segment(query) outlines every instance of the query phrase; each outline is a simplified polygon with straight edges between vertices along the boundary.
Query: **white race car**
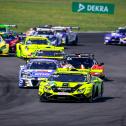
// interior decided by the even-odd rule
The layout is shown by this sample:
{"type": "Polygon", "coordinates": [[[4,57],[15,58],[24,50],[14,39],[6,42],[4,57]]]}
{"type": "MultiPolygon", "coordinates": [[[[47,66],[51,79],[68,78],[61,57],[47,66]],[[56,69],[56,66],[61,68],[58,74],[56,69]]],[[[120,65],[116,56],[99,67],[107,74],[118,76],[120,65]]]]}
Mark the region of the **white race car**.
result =
{"type": "Polygon", "coordinates": [[[78,29],[79,31],[79,27],[69,27],[55,26],[54,27],[52,26],[51,28],[56,31],[56,35],[60,37],[58,38],[62,38],[62,44],[69,45],[77,45],[78,43],[78,34],[77,33],[72,31],[72,29],[78,29]]]}

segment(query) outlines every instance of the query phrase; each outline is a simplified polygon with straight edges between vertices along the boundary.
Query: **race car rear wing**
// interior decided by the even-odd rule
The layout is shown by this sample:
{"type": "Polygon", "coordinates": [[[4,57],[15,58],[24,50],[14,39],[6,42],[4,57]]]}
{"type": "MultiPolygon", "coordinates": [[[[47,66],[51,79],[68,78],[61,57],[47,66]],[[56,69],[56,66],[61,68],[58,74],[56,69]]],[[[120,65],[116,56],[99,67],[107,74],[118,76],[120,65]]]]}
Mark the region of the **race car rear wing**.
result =
{"type": "Polygon", "coordinates": [[[76,29],[80,30],[80,27],[79,26],[73,27],[75,26],[56,26],[45,24],[47,25],[40,25],[35,28],[67,28],[76,29]]]}
{"type": "Polygon", "coordinates": [[[79,26],[77,27],[69,27],[72,29],[77,29],[79,32],[80,28],[79,26]]]}
{"type": "Polygon", "coordinates": [[[52,28],[52,25],[40,25],[35,28],[52,28]]]}
{"type": "Polygon", "coordinates": [[[13,24],[12,25],[10,24],[4,26],[15,28],[17,28],[17,25],[13,24]]]}
{"type": "Polygon", "coordinates": [[[66,58],[70,57],[73,58],[94,58],[94,54],[90,53],[76,53],[74,54],[70,54],[66,55],[66,58]]]}
{"type": "Polygon", "coordinates": [[[75,29],[80,30],[80,29],[79,25],[78,27],[68,26],[52,26],[51,28],[54,30],[58,30],[69,29],[74,30],[75,29]]]}

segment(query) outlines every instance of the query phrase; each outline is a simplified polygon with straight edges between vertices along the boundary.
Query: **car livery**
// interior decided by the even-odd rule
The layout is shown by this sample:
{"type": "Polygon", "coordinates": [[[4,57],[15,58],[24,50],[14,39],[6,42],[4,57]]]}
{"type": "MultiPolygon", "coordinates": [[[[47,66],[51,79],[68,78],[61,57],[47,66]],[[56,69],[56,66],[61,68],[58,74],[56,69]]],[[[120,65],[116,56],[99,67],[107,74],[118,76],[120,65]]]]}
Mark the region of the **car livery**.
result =
{"type": "Polygon", "coordinates": [[[72,31],[72,29],[79,29],[79,27],[67,27],[59,26],[55,26],[51,28],[56,31],[56,35],[60,37],[59,38],[63,39],[62,40],[62,44],[69,45],[77,45],[78,43],[78,34],[77,33],[72,31]]]}
{"type": "Polygon", "coordinates": [[[115,32],[109,33],[105,35],[104,40],[104,44],[107,44],[105,45],[110,44],[126,44],[126,27],[119,27],[115,32]]]}
{"type": "Polygon", "coordinates": [[[47,79],[42,79],[39,86],[39,90],[38,92],[40,99],[41,102],[45,101],[54,100],[76,100],[74,101],[82,100],[80,101],[87,100],[88,102],[92,102],[95,99],[102,96],[103,94],[103,80],[95,76],[91,76],[89,73],[82,70],[72,69],[59,68],[59,69],[47,79]]]}
{"type": "Polygon", "coordinates": [[[90,70],[90,73],[95,76],[97,76],[103,79],[105,77],[104,70],[104,63],[97,63],[99,62],[95,59],[94,54],[88,53],[79,53],[77,54],[70,54],[66,55],[65,60],[66,58],[67,62],[71,64],[74,68],[81,69],[85,69],[90,70]]]}
{"type": "Polygon", "coordinates": [[[9,44],[6,43],[2,37],[1,35],[0,37],[0,55],[8,55],[9,51],[9,44]]]}
{"type": "Polygon", "coordinates": [[[16,53],[17,57],[28,58],[32,58],[32,53],[36,52],[38,50],[42,50],[51,46],[52,46],[50,42],[46,37],[34,36],[27,36],[24,42],[23,42],[16,44],[16,53]]]}
{"type": "Polygon", "coordinates": [[[19,77],[19,87],[37,87],[39,86],[39,82],[41,79],[42,78],[47,78],[52,74],[54,73],[57,68],[61,67],[60,62],[56,60],[50,59],[30,59],[26,65],[24,65],[20,66],[19,77]]]}

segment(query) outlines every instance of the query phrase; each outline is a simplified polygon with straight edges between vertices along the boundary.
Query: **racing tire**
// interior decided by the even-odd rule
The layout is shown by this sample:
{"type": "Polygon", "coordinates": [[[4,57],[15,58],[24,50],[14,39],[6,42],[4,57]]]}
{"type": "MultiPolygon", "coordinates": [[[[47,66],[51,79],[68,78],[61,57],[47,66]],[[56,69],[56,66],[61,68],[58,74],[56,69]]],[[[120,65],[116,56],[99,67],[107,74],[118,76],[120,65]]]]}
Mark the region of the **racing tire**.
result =
{"type": "Polygon", "coordinates": [[[100,97],[101,96],[102,98],[104,90],[104,86],[102,82],[101,89],[100,97]]]}
{"type": "Polygon", "coordinates": [[[88,103],[93,103],[94,101],[94,94],[95,96],[94,89],[94,85],[92,89],[92,94],[87,100],[88,103]]]}
{"type": "Polygon", "coordinates": [[[77,35],[75,41],[73,41],[73,45],[76,46],[78,43],[78,37],[77,35]]]}
{"type": "Polygon", "coordinates": [[[40,97],[40,102],[47,102],[48,101],[46,97],[43,95],[41,96],[40,97]]]}
{"type": "Polygon", "coordinates": [[[68,35],[67,37],[66,35],[66,41],[65,45],[69,45],[68,35]]]}

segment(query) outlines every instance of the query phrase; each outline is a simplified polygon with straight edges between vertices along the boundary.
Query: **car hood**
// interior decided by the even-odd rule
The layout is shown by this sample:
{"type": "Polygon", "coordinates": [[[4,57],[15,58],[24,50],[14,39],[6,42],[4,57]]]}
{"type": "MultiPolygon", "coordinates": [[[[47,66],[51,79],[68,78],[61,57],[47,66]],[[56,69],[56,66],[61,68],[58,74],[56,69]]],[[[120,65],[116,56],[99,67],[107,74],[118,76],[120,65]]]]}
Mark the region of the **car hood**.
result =
{"type": "Polygon", "coordinates": [[[55,72],[55,70],[46,70],[42,69],[44,70],[27,70],[28,74],[29,72],[30,77],[41,78],[47,78],[55,72]]]}
{"type": "Polygon", "coordinates": [[[114,33],[107,34],[104,36],[109,37],[122,37],[122,35],[118,33],[112,32],[114,33]]]}
{"type": "Polygon", "coordinates": [[[48,45],[37,44],[33,44],[31,45],[27,45],[26,48],[35,50],[38,49],[48,48],[48,45]]]}
{"type": "Polygon", "coordinates": [[[41,36],[49,38],[52,38],[56,36],[52,35],[39,35],[41,36]]]}
{"type": "Polygon", "coordinates": [[[69,87],[74,88],[72,87],[77,88],[78,88],[84,84],[85,83],[87,82],[60,82],[54,81],[50,81],[49,83],[50,85],[55,87],[59,87],[64,88],[62,87],[66,88],[69,87]]]}

